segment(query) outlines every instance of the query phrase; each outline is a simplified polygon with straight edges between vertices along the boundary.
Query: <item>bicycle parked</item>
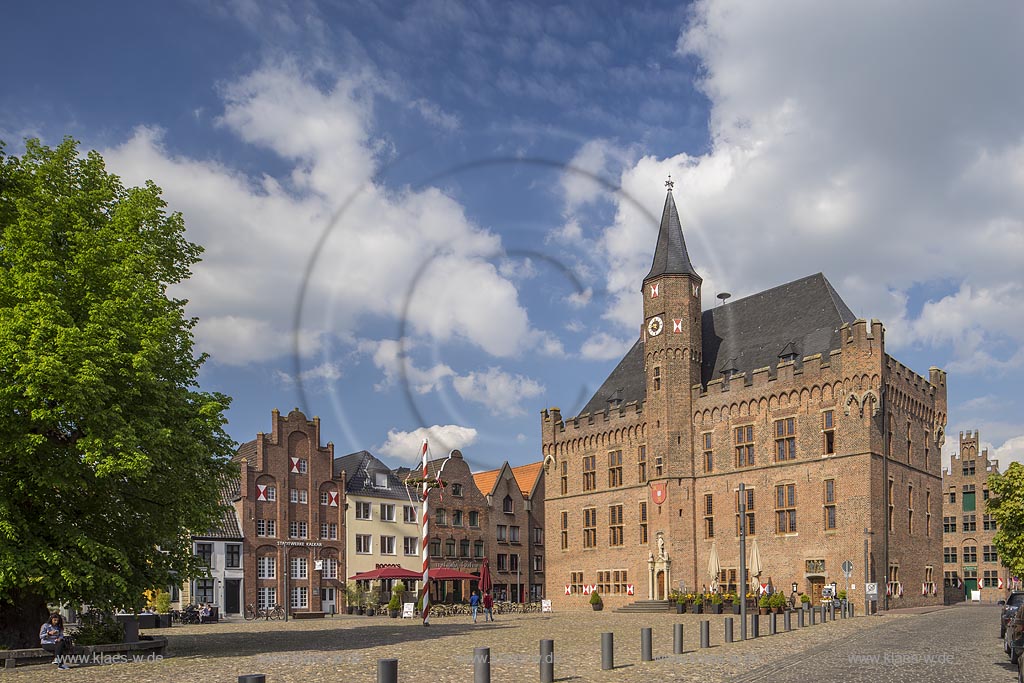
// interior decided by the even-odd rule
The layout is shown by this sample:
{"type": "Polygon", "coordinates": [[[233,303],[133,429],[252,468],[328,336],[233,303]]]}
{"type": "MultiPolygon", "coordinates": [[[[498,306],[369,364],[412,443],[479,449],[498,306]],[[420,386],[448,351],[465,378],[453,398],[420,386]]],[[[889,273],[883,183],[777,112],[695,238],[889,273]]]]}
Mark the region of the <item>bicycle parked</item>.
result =
{"type": "Polygon", "coordinates": [[[285,614],[283,606],[278,604],[271,608],[261,608],[252,603],[246,606],[243,617],[247,620],[254,620],[262,618],[266,620],[279,620],[284,618],[285,614]]]}

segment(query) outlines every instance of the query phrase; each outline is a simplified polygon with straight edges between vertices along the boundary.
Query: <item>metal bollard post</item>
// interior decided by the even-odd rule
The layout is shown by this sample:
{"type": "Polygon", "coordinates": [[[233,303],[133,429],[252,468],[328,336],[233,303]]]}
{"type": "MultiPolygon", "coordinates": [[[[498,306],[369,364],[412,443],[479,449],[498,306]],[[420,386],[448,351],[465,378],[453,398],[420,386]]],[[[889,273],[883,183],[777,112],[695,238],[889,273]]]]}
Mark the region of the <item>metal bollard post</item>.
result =
{"type": "Polygon", "coordinates": [[[828,619],[828,612],[825,605],[819,605],[820,613],[821,624],[827,623],[828,619]]]}
{"type": "Polygon", "coordinates": [[[817,622],[816,617],[817,613],[817,609],[811,609],[810,611],[809,609],[810,617],[810,625],[814,626],[817,622]]]}
{"type": "Polygon", "coordinates": [[[757,638],[759,635],[759,614],[751,614],[751,638],[757,638]]]}
{"type": "Polygon", "coordinates": [[[847,608],[845,603],[843,603],[842,605],[841,603],[840,614],[840,618],[842,619],[846,619],[847,617],[847,608]]]}
{"type": "Polygon", "coordinates": [[[398,658],[380,658],[377,663],[377,683],[398,683],[398,658]]]}
{"type": "Polygon", "coordinates": [[[802,609],[798,611],[798,628],[802,628],[805,627],[805,610],[802,609]]]}
{"type": "Polygon", "coordinates": [[[238,683],[265,683],[266,679],[266,674],[249,674],[247,675],[240,675],[238,678],[238,683]]]}
{"type": "Polygon", "coordinates": [[[829,620],[834,621],[835,619],[835,602],[834,600],[830,603],[829,608],[829,620]]]}
{"type": "Polygon", "coordinates": [[[486,647],[478,647],[474,649],[473,659],[474,683],[490,683],[490,649],[486,647]]]}
{"type": "Polygon", "coordinates": [[[725,643],[733,643],[733,617],[725,617],[725,643]]]}
{"type": "Polygon", "coordinates": [[[787,610],[783,615],[784,629],[786,632],[790,632],[792,629],[792,621],[791,616],[792,612],[787,610]]]}
{"type": "Polygon", "coordinates": [[[673,654],[684,654],[684,635],[683,624],[674,624],[673,629],[673,654]]]}
{"type": "Polygon", "coordinates": [[[653,661],[652,648],[652,628],[641,628],[641,661],[653,661]]]}
{"type": "Polygon", "coordinates": [[[769,623],[769,635],[777,635],[777,614],[773,612],[770,616],[769,623]]]}
{"type": "Polygon", "coordinates": [[[709,620],[702,620],[700,623],[700,648],[706,648],[710,647],[709,620]]]}
{"type": "Polygon", "coordinates": [[[540,642],[540,683],[553,683],[554,679],[554,641],[550,639],[542,639],[540,642]]]}
{"type": "Polygon", "coordinates": [[[613,633],[601,633],[601,666],[602,670],[612,670],[614,667],[614,646],[613,633]]]}
{"type": "Polygon", "coordinates": [[[851,618],[855,616],[855,609],[854,605],[851,601],[849,604],[848,602],[848,609],[849,617],[852,617],[851,618]]]}

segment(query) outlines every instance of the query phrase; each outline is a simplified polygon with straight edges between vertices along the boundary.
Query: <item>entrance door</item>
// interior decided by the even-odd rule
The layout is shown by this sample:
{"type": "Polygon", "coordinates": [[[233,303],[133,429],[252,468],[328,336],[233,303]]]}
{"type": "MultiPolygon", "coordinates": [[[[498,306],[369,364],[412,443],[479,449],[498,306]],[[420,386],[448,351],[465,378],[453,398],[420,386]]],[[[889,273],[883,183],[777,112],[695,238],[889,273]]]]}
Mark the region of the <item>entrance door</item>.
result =
{"type": "Polygon", "coordinates": [[[240,605],[241,601],[240,597],[241,579],[225,579],[225,614],[236,614],[240,613],[240,605]]]}
{"type": "Polygon", "coordinates": [[[657,574],[657,591],[656,600],[666,600],[665,587],[665,572],[660,570],[657,574]]]}
{"type": "Polygon", "coordinates": [[[825,580],[822,578],[810,578],[811,585],[811,589],[810,593],[813,605],[817,605],[821,603],[822,595],[822,589],[825,584],[825,580]]]}
{"type": "Polygon", "coordinates": [[[978,582],[977,578],[964,578],[965,599],[969,602],[971,600],[972,592],[978,590],[978,582]]]}
{"type": "Polygon", "coordinates": [[[333,587],[321,587],[321,610],[327,614],[334,614],[336,610],[335,605],[335,601],[336,589],[333,587]]]}

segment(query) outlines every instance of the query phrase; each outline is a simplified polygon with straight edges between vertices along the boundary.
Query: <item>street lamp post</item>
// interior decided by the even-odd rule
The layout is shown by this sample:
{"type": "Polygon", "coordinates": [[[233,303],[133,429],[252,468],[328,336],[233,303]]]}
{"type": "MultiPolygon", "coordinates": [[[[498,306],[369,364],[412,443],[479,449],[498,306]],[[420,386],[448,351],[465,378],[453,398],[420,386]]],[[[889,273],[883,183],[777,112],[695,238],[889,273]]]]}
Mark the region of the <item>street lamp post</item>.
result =
{"type": "Polygon", "coordinates": [[[740,482],[739,487],[740,541],[739,539],[740,569],[740,574],[739,578],[741,591],[741,617],[740,640],[747,640],[747,600],[746,596],[747,590],[746,545],[746,519],[746,504],[745,485],[740,482]]]}

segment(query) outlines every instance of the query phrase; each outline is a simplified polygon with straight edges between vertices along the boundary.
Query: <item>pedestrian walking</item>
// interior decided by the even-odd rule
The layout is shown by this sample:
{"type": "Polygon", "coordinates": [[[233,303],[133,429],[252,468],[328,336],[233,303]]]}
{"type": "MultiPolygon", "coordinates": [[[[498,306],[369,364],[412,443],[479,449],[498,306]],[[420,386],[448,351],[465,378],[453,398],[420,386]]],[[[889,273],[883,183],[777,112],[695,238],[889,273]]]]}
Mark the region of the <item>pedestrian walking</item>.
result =
{"type": "Polygon", "coordinates": [[[485,617],[485,621],[494,621],[493,612],[493,599],[489,591],[485,593],[483,600],[483,605],[485,617]]]}
{"type": "Polygon", "coordinates": [[[473,591],[470,599],[470,603],[473,623],[477,623],[478,610],[480,605],[480,597],[478,591],[473,591]]]}

